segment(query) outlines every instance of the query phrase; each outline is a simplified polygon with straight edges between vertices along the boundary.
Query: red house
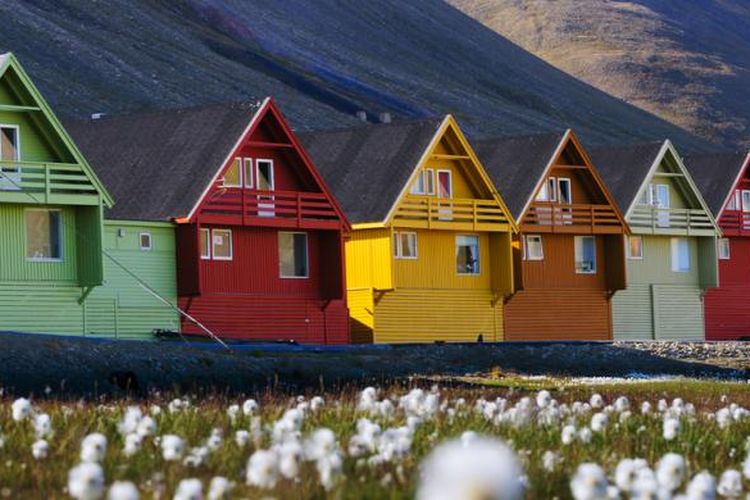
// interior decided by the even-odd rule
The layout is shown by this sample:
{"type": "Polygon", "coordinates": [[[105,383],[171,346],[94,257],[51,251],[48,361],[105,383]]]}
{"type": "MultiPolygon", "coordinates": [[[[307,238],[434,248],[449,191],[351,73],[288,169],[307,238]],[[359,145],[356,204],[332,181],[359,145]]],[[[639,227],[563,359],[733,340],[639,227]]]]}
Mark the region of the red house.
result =
{"type": "Polygon", "coordinates": [[[261,103],[235,103],[102,118],[90,121],[87,153],[95,163],[117,171],[107,177],[119,179],[121,189],[129,198],[118,200],[123,218],[172,222],[175,226],[178,304],[185,313],[181,325],[182,333],[205,335],[205,328],[223,338],[251,340],[291,340],[310,343],[349,343],[344,264],[344,236],[350,227],[339,207],[273,101],[268,98],[261,103]]]}
{"type": "Polygon", "coordinates": [[[723,237],[718,240],[719,276],[719,287],[708,290],[704,298],[704,310],[707,340],[735,340],[750,337],[750,154],[729,154],[707,155],[687,157],[685,163],[699,186],[723,233],[723,237]]]}

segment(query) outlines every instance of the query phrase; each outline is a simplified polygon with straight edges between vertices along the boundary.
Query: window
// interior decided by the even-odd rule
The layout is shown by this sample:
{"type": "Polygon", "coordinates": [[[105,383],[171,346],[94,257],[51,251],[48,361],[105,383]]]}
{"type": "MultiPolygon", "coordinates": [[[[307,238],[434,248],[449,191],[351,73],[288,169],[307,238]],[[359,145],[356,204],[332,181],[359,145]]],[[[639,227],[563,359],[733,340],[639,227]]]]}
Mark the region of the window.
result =
{"type": "Polygon", "coordinates": [[[152,248],[152,236],[150,232],[141,232],[139,235],[139,239],[140,249],[143,251],[150,251],[152,248]]]}
{"type": "Polygon", "coordinates": [[[210,244],[209,245],[210,235],[210,229],[200,229],[200,252],[201,259],[207,260],[211,258],[210,244]]]}
{"type": "Polygon", "coordinates": [[[278,240],[279,242],[279,256],[280,276],[283,278],[307,278],[309,275],[307,234],[298,232],[279,232],[278,240]]]}
{"type": "Polygon", "coordinates": [[[672,271],[677,272],[690,272],[690,260],[689,241],[685,238],[671,238],[671,249],[672,271]]]}
{"type": "Polygon", "coordinates": [[[571,180],[568,178],[558,178],[559,192],[559,202],[566,204],[572,204],[572,193],[571,180]]]}
{"type": "Polygon", "coordinates": [[[750,212],[750,190],[742,190],[741,193],[741,210],[744,212],[750,212]]]}
{"type": "Polygon", "coordinates": [[[417,259],[417,234],[413,232],[394,232],[394,257],[400,259],[417,259]]]}
{"type": "Polygon", "coordinates": [[[62,216],[60,210],[43,210],[31,209],[26,211],[25,215],[26,233],[26,255],[28,260],[43,261],[57,261],[62,260],[62,234],[63,230],[62,221],[62,216]]]}
{"type": "Polygon", "coordinates": [[[536,197],[536,201],[551,201],[550,185],[549,181],[544,183],[543,183],[536,197]]]}
{"type": "Polygon", "coordinates": [[[644,206],[648,206],[652,205],[652,185],[647,185],[642,192],[638,200],[638,205],[644,206]]]}
{"type": "Polygon", "coordinates": [[[575,265],[576,273],[581,274],[596,274],[596,241],[594,236],[575,236],[575,265]]]}
{"type": "Polygon", "coordinates": [[[527,235],[523,237],[524,244],[523,249],[524,253],[523,258],[530,261],[540,261],[544,259],[542,237],[541,235],[527,235]]]}
{"type": "Polygon", "coordinates": [[[254,186],[253,162],[252,158],[243,158],[243,162],[244,168],[243,172],[244,174],[244,186],[247,188],[253,188],[254,186]]]}
{"type": "Polygon", "coordinates": [[[266,191],[270,191],[274,190],[274,178],[273,161],[265,159],[256,159],[257,173],[257,189],[266,191]]]}
{"type": "Polygon", "coordinates": [[[643,238],[640,236],[630,236],[628,239],[628,258],[630,259],[639,260],[643,259],[644,252],[643,243],[643,238]]]}
{"type": "MultiPolygon", "coordinates": [[[[20,161],[19,130],[18,126],[8,126],[4,125],[0,127],[0,161],[5,162],[11,162],[20,161]]],[[[20,189],[19,183],[21,182],[20,173],[18,166],[6,163],[0,163],[0,189],[11,190],[16,190],[20,189]]]]}
{"type": "Polygon", "coordinates": [[[242,187],[242,158],[237,157],[232,164],[227,170],[225,174],[224,178],[223,187],[242,187]]]}
{"type": "Polygon", "coordinates": [[[740,194],[740,190],[734,190],[727,204],[727,210],[739,210],[741,203],[740,194]]]}
{"type": "Polygon", "coordinates": [[[435,195],[435,186],[434,169],[425,169],[419,172],[411,188],[410,193],[417,195],[435,195]]]}
{"type": "Polygon", "coordinates": [[[474,235],[456,235],[456,255],[457,273],[461,275],[480,275],[479,237],[474,235]]]}
{"type": "Polygon", "coordinates": [[[718,252],[720,260],[730,260],[730,240],[726,238],[720,238],[718,241],[718,252]]]}
{"type": "Polygon", "coordinates": [[[232,260],[233,256],[232,249],[232,235],[231,230],[223,229],[214,229],[211,231],[212,237],[211,236],[212,248],[212,256],[214,260],[232,260]]]}

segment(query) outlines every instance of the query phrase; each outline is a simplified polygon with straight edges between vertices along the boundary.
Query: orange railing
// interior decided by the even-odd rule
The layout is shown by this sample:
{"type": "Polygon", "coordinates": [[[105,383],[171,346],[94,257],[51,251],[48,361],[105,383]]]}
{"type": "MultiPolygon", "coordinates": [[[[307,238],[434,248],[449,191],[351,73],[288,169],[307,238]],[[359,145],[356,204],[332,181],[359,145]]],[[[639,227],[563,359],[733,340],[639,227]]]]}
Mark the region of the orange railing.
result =
{"type": "Polygon", "coordinates": [[[540,229],[545,229],[550,232],[569,232],[580,231],[584,225],[588,232],[607,231],[618,231],[622,230],[622,224],[615,211],[610,205],[577,204],[562,204],[538,202],[532,204],[527,211],[521,225],[538,227],[540,229]]]}

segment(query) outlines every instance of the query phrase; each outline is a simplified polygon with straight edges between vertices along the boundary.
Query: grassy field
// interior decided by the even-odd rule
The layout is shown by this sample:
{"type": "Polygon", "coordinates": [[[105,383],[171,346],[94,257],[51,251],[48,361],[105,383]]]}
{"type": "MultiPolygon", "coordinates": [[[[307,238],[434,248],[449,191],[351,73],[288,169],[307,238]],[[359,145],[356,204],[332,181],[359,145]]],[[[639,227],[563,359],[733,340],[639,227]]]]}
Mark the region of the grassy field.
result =
{"type": "MultiPolygon", "coordinates": [[[[269,393],[254,395],[257,405],[216,395],[153,395],[149,400],[64,401],[51,396],[34,398],[29,404],[6,397],[0,401],[0,498],[68,498],[71,492],[81,498],[106,498],[106,488],[118,481],[132,482],[142,498],[174,498],[182,479],[199,478],[204,498],[402,498],[436,498],[429,482],[450,480],[437,477],[448,462],[468,465],[484,456],[481,445],[502,446],[484,436],[500,439],[513,450],[511,458],[502,458],[518,465],[523,498],[572,498],[571,480],[583,462],[600,465],[613,495],[622,458],[643,458],[654,473],[662,456],[673,452],[684,458],[686,470],[671,495],[685,490],[692,477],[706,469],[726,493],[732,474],[720,482],[720,477],[728,468],[742,472],[750,436],[750,386],[746,383],[688,380],[637,381],[501,377],[496,374],[457,380],[415,381],[363,391],[358,387],[300,395],[269,393]],[[83,461],[101,464],[101,477],[95,467],[77,471],[83,475],[69,483],[69,472],[83,461]],[[462,445],[440,451],[427,466],[424,459],[444,442],[459,438],[462,445]],[[228,494],[222,494],[222,481],[211,482],[219,475],[233,486],[228,494]],[[83,439],[95,432],[106,437],[106,452],[96,438],[83,439]],[[176,447],[170,434],[179,437],[183,448],[176,447]],[[651,410],[642,414],[642,403],[648,402],[651,410]]],[[[483,463],[452,481],[465,498],[513,498],[507,485],[497,485],[503,474],[493,476],[493,470],[513,470],[512,463],[494,463],[491,449],[483,463]],[[505,497],[492,493],[503,487],[505,497]]],[[[589,469],[576,493],[582,499],[585,486],[602,487],[589,469]]],[[[129,499],[128,488],[120,483],[109,498],[129,499]]],[[[645,484],[656,475],[645,472],[634,483],[645,484]]],[[[180,498],[192,498],[189,483],[184,483],[180,498]]],[[[750,477],[739,480],[743,491],[750,491],[750,477]]],[[[619,492],[622,498],[631,498],[622,486],[619,492]]]]}

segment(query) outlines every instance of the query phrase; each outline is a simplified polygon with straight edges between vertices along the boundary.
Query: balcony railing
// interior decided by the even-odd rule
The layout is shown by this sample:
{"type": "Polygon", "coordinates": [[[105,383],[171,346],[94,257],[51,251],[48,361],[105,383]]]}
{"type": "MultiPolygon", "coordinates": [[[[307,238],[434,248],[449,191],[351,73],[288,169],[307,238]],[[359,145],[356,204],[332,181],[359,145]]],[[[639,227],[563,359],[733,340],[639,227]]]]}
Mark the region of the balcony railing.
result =
{"type": "Polygon", "coordinates": [[[621,221],[612,207],[608,205],[578,204],[565,204],[537,202],[532,204],[527,211],[522,223],[522,230],[529,231],[560,233],[622,233],[624,229],[621,221]]]}
{"type": "Polygon", "coordinates": [[[723,232],[727,235],[741,235],[745,236],[750,235],[750,213],[739,211],[730,211],[726,210],[722,215],[719,221],[720,226],[723,232]]]}
{"type": "Polygon", "coordinates": [[[660,233],[664,234],[709,235],[716,231],[709,215],[703,210],[699,209],[675,208],[664,208],[645,206],[638,206],[633,211],[628,222],[634,232],[656,234],[660,233]]]}
{"type": "Polygon", "coordinates": [[[456,198],[444,199],[429,197],[408,196],[399,206],[394,217],[394,222],[397,226],[402,227],[432,229],[448,229],[494,231],[504,231],[508,229],[509,222],[503,211],[494,200],[470,199],[460,199],[456,198]]]}
{"type": "Polygon", "coordinates": [[[341,224],[340,218],[325,194],[320,193],[285,191],[264,191],[235,188],[227,188],[226,190],[215,193],[210,197],[202,208],[199,217],[201,222],[226,224],[304,227],[309,226],[338,228],[341,224]]]}
{"type": "Polygon", "coordinates": [[[98,203],[98,191],[88,178],[80,165],[64,163],[51,163],[20,161],[14,162],[0,161],[0,201],[15,201],[23,203],[33,202],[40,203],[69,203],[94,204],[98,203]]]}

